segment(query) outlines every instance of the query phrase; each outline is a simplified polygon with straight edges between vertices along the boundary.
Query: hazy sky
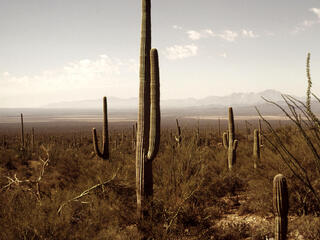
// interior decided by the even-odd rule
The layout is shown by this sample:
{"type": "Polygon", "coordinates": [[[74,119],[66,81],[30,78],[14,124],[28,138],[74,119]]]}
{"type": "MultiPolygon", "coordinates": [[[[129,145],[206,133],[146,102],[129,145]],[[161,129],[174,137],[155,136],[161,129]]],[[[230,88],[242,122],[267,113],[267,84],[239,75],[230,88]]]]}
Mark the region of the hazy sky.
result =
{"type": "MultiPolygon", "coordinates": [[[[152,0],[152,46],[158,48],[160,54],[161,94],[162,99],[191,97],[200,98],[212,95],[224,95],[236,92],[255,92],[267,89],[274,89],[301,96],[305,94],[306,87],[305,66],[307,52],[311,52],[311,69],[314,85],[313,91],[320,94],[319,88],[320,74],[320,0],[152,0]]],[[[0,107],[35,107],[54,102],[101,98],[105,95],[125,98],[138,96],[138,75],[141,9],[141,0],[0,0],[0,107]]]]}

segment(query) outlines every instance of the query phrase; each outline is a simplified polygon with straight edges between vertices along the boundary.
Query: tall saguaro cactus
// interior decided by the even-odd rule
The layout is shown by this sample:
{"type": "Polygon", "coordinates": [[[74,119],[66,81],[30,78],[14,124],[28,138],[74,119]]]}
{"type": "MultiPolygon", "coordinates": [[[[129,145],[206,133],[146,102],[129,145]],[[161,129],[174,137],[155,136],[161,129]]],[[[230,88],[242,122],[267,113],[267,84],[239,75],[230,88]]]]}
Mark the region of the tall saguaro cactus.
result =
{"type": "Polygon", "coordinates": [[[254,166],[255,170],[256,169],[259,163],[260,159],[260,137],[259,130],[257,129],[254,130],[254,135],[253,150],[254,166]]]}
{"type": "Polygon", "coordinates": [[[108,160],[109,158],[109,145],[108,128],[108,124],[107,105],[107,99],[105,96],[103,99],[103,120],[102,139],[102,151],[99,150],[98,141],[96,130],[94,127],[92,130],[93,140],[94,150],[97,156],[103,159],[108,160]]]}
{"type": "Polygon", "coordinates": [[[152,163],[159,149],[160,135],[160,94],[159,71],[158,53],[156,49],[151,49],[151,0],[142,0],[142,15],[141,34],[140,57],[140,72],[139,76],[140,80],[139,93],[139,107],[137,131],[136,160],[136,181],[137,203],[137,210],[138,218],[141,219],[147,215],[148,210],[147,208],[153,194],[153,186],[152,163]]]}
{"type": "Polygon", "coordinates": [[[274,177],[273,184],[273,203],[275,214],[275,240],[286,240],[287,238],[288,216],[288,192],[287,185],[285,177],[281,174],[279,174],[274,177]]]}
{"type": "Polygon", "coordinates": [[[233,111],[232,107],[229,107],[229,111],[228,130],[228,139],[227,137],[228,145],[228,169],[231,170],[236,161],[236,151],[238,144],[238,140],[235,139],[235,133],[234,118],[233,111]]]}

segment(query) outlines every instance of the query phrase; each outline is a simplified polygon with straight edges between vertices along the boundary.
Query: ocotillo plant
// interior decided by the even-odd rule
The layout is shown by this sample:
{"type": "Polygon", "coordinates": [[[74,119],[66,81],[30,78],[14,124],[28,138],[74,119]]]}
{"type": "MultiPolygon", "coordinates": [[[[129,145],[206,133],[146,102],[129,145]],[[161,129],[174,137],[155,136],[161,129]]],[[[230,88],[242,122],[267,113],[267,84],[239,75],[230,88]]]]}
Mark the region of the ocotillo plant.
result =
{"type": "Polygon", "coordinates": [[[23,116],[22,112],[20,116],[21,118],[21,147],[24,148],[25,146],[25,142],[24,129],[24,125],[23,116]]]}
{"type": "Polygon", "coordinates": [[[179,124],[178,119],[176,119],[177,132],[178,134],[179,135],[175,136],[175,139],[178,145],[179,146],[180,146],[182,139],[181,132],[181,128],[179,124]]]}
{"type": "Polygon", "coordinates": [[[108,160],[109,158],[109,144],[108,129],[108,125],[107,106],[107,99],[105,96],[103,99],[103,120],[102,139],[102,151],[99,150],[98,141],[96,130],[94,127],[92,130],[93,140],[94,150],[97,156],[103,159],[108,160]]]}
{"type": "Polygon", "coordinates": [[[254,130],[254,134],[253,151],[254,166],[255,170],[259,164],[260,160],[260,138],[258,129],[256,129],[254,130]]]}
{"type": "Polygon", "coordinates": [[[151,0],[142,0],[142,15],[141,34],[140,57],[140,72],[139,76],[140,80],[139,93],[139,105],[138,120],[137,135],[136,158],[136,181],[137,203],[137,210],[138,218],[142,219],[148,215],[148,206],[153,194],[153,186],[152,163],[159,149],[160,135],[160,95],[159,70],[158,53],[156,49],[151,49],[151,0]]]}
{"type": "Polygon", "coordinates": [[[275,214],[275,240],[286,240],[287,238],[288,215],[288,192],[287,185],[285,177],[281,174],[279,174],[274,177],[273,184],[273,203],[275,214]]]}
{"type": "Polygon", "coordinates": [[[236,161],[236,151],[238,144],[238,140],[235,139],[235,131],[234,120],[233,111],[232,107],[229,107],[229,111],[228,130],[228,169],[231,170],[236,161]]]}
{"type": "Polygon", "coordinates": [[[221,136],[221,129],[220,118],[218,118],[218,135],[221,136]]]}

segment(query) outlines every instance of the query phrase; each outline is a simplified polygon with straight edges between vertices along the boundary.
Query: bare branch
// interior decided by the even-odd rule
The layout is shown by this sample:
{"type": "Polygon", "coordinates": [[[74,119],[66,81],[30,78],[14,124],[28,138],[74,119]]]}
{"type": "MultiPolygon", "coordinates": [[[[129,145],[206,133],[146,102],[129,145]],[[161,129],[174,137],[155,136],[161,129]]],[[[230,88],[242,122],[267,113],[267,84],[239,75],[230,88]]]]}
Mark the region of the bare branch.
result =
{"type": "MultiPolygon", "coordinates": [[[[119,169],[118,169],[109,180],[106,181],[95,185],[89,188],[84,191],[79,195],[74,197],[74,198],[68,200],[61,204],[57,211],[57,212],[59,216],[61,212],[63,207],[72,202],[77,201],[81,198],[88,195],[90,192],[100,187],[101,187],[104,192],[104,186],[108,184],[114,180],[118,173],[119,169]]],[[[89,203],[87,202],[80,202],[83,203],[89,203]]]]}

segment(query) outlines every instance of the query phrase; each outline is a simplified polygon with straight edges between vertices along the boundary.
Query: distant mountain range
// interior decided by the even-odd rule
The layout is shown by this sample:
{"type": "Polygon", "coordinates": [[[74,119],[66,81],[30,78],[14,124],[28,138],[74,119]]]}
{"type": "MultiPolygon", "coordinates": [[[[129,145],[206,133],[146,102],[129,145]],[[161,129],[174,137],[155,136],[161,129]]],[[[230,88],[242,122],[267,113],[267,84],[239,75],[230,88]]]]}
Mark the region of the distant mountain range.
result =
{"type": "MultiPolygon", "coordinates": [[[[263,116],[267,116],[278,119],[283,118],[284,114],[279,108],[263,100],[262,97],[281,105],[287,111],[289,111],[287,104],[283,100],[281,92],[274,90],[266,90],[258,93],[235,93],[225,96],[211,96],[200,99],[193,98],[161,100],[161,117],[164,119],[184,118],[189,119],[213,119],[217,117],[226,117],[228,113],[228,107],[233,107],[236,118],[246,119],[257,118],[258,114],[255,105],[263,116]]],[[[99,99],[53,103],[39,108],[0,108],[0,123],[9,123],[14,122],[18,123],[20,120],[20,113],[24,114],[26,122],[37,122],[76,121],[85,121],[90,122],[101,121],[102,113],[102,98],[99,99]]],[[[136,121],[137,116],[138,98],[123,99],[114,97],[108,97],[108,116],[110,121],[136,121]]],[[[316,115],[320,114],[320,103],[313,99],[312,106],[312,110],[316,115]]],[[[305,102],[305,97],[298,97],[294,97],[305,102]]]]}
{"type": "MultiPolygon", "coordinates": [[[[266,90],[261,92],[255,93],[252,92],[248,93],[235,93],[225,96],[210,96],[200,99],[191,98],[179,99],[175,99],[161,100],[161,109],[189,108],[193,108],[197,107],[201,108],[208,107],[217,107],[219,108],[228,106],[241,107],[258,105],[266,103],[261,97],[277,102],[282,101],[281,92],[274,90],[266,90]]],[[[64,109],[68,108],[75,109],[100,109],[102,106],[102,99],[96,99],[92,100],[73,101],[67,102],[58,102],[49,104],[42,107],[47,108],[53,108],[64,109]]],[[[108,108],[112,110],[127,109],[137,109],[138,105],[138,98],[133,98],[123,99],[115,97],[108,97],[108,108]]]]}

